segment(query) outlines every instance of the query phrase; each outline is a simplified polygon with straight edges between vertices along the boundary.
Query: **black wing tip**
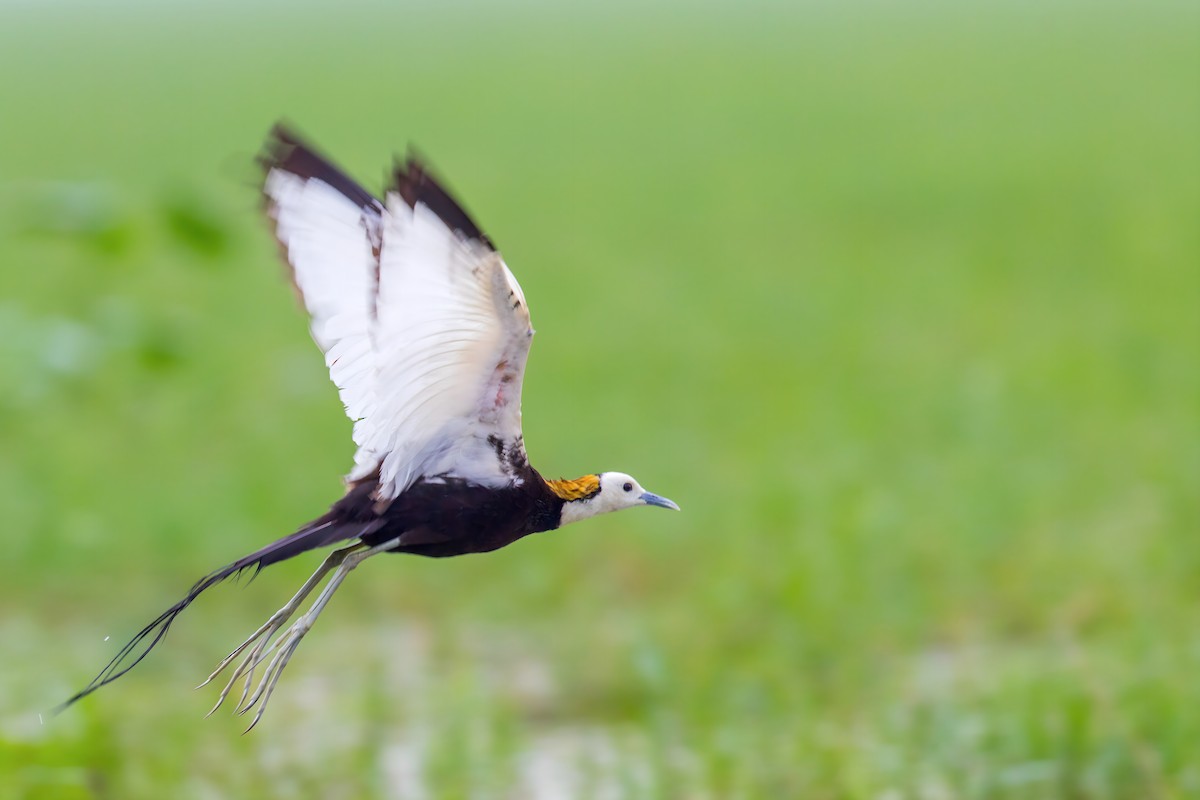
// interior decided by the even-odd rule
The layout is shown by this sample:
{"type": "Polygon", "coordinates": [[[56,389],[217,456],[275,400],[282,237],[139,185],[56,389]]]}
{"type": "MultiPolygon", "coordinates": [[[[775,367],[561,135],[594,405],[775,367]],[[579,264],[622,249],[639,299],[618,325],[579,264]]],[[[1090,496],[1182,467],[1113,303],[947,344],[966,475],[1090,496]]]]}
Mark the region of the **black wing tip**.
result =
{"type": "Polygon", "coordinates": [[[257,161],[266,176],[275,168],[305,179],[317,179],[329,185],[362,208],[379,208],[378,200],[313,147],[288,123],[281,121],[273,125],[257,161]]]}
{"type": "Polygon", "coordinates": [[[496,249],[494,243],[480,228],[446,188],[442,185],[429,168],[426,160],[410,147],[408,155],[402,160],[398,159],[392,177],[391,191],[395,191],[410,208],[414,208],[418,203],[427,207],[449,228],[467,239],[480,242],[492,250],[496,249]]]}
{"type": "MultiPolygon", "coordinates": [[[[380,202],[308,143],[289,122],[279,121],[272,127],[263,150],[257,160],[264,173],[279,169],[306,179],[315,179],[323,181],[364,209],[379,209],[380,202]]],[[[413,208],[419,203],[429,208],[447,226],[466,239],[480,242],[495,251],[496,246],[428,168],[426,160],[410,147],[408,157],[398,160],[392,176],[391,190],[399,194],[406,204],[413,208]]]]}

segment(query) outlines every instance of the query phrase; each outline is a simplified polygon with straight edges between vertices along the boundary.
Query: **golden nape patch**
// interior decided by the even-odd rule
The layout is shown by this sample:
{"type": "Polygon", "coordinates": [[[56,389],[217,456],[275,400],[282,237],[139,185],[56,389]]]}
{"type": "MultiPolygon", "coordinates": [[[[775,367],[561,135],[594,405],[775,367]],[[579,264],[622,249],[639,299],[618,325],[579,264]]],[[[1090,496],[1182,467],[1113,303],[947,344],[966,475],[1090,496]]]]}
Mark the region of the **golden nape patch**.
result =
{"type": "Polygon", "coordinates": [[[546,482],[552,492],[565,501],[577,500],[590,498],[600,491],[600,481],[598,475],[593,474],[574,479],[547,480],[546,482]]]}

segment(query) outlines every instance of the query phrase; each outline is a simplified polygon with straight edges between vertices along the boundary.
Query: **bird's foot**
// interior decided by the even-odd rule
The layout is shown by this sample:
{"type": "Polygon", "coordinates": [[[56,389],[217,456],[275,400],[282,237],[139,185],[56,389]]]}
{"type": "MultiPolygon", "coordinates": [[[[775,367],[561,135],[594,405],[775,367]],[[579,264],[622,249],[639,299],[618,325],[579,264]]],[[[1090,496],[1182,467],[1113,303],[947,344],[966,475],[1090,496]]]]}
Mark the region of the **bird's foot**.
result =
{"type": "Polygon", "coordinates": [[[289,603],[274,614],[268,621],[224,659],[201,686],[210,682],[249,647],[254,646],[234,671],[209,715],[221,706],[239,679],[244,679],[243,689],[235,710],[239,714],[245,714],[257,705],[258,709],[246,732],[252,729],[260,720],[282,672],[302,639],[310,629],[346,576],[364,559],[396,547],[400,541],[399,536],[388,541],[368,548],[360,543],[332,553],[289,603]],[[331,569],[335,572],[306,613],[272,642],[272,637],[281,629],[307,596],[331,569]],[[270,656],[270,660],[260,682],[251,695],[256,670],[270,656]]]}
{"type": "Polygon", "coordinates": [[[320,583],[329,572],[341,566],[347,558],[364,547],[360,542],[332,552],[287,604],[278,610],[258,630],[231,652],[197,688],[201,688],[209,684],[246,650],[254,646],[234,671],[215,704],[206,716],[211,716],[225,701],[239,678],[244,678],[244,686],[237,705],[240,710],[252,688],[256,669],[278,645],[282,638],[272,645],[271,640],[284,626],[308,596],[320,583]]]}
{"type": "Polygon", "coordinates": [[[290,603],[278,611],[259,629],[230,653],[197,688],[201,688],[209,684],[229,666],[240,655],[253,645],[253,648],[235,669],[215,704],[206,716],[211,716],[224,702],[231,692],[238,679],[244,677],[244,687],[237,705],[239,709],[245,701],[252,687],[256,669],[275,647],[270,645],[272,637],[285,625],[295,611],[298,604],[290,603]]]}
{"type": "MultiPolygon", "coordinates": [[[[264,714],[267,704],[282,673],[302,639],[310,629],[315,618],[307,613],[280,636],[270,648],[265,651],[255,664],[261,663],[270,653],[274,653],[257,688],[247,700],[245,689],[236,710],[236,714],[243,715],[258,705],[258,709],[253,719],[244,732],[247,733],[255,727],[264,714]]],[[[246,689],[248,690],[253,676],[254,666],[246,676],[246,689]]]]}

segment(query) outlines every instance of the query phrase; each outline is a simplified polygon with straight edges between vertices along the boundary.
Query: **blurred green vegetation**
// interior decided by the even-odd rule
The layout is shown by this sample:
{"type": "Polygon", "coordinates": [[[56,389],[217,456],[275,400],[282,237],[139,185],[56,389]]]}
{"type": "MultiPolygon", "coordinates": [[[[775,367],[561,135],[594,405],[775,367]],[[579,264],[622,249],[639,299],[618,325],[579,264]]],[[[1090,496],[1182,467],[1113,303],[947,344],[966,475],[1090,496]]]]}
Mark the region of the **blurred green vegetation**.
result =
{"type": "Polygon", "coordinates": [[[0,793],[7,797],[1181,798],[1200,795],[1200,511],[1200,14],[1194,4],[878,4],[562,7],[544,4],[307,7],[13,5],[0,8],[0,503],[6,534],[0,569],[0,793]],[[352,577],[299,652],[256,733],[223,714],[201,721],[216,692],[188,689],[294,591],[319,554],[206,594],[137,671],[57,719],[37,716],[89,680],[121,643],[207,571],[296,528],[335,500],[352,451],[346,422],[260,220],[252,157],[271,123],[285,116],[374,190],[392,154],[415,142],[493,235],[525,288],[538,332],[524,393],[531,459],[550,476],[620,468],[682,504],[685,513],[632,512],[526,540],[493,555],[449,560],[379,559],[352,577]]]}

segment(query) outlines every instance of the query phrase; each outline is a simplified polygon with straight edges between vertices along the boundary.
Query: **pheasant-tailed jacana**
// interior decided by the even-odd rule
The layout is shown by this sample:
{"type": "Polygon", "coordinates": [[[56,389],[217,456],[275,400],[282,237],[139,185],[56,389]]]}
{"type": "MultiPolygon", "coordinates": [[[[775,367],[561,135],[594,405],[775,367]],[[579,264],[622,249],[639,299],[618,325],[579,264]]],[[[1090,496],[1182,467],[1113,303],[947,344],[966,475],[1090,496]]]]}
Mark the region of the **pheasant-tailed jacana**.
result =
{"type": "Polygon", "coordinates": [[[312,549],[350,541],[329,555],[293,598],[217,666],[205,685],[246,652],[221,693],[214,711],[243,678],[239,713],[258,707],[250,729],[258,722],[288,660],[345,577],[364,560],[383,551],[442,557],[495,550],[531,533],[551,530],[598,514],[645,504],[677,509],[676,503],[645,490],[630,475],[610,471],[570,480],[546,480],[528,463],[522,437],[520,406],[523,376],[533,333],[523,291],[490,240],[415,156],[398,165],[381,202],[290,132],[276,126],[263,155],[265,206],[299,294],[311,318],[311,329],[352,422],[357,451],[345,494],[325,514],[297,531],[205,576],[178,602],[139,632],[88,686],[64,703],[63,708],[126,673],[163,639],[175,618],[203,591],[244,569],[257,571],[312,549]],[[285,630],[287,622],[330,571],[333,575],[306,613],[285,630]],[[255,672],[266,661],[265,673],[255,689],[255,672]]]}

